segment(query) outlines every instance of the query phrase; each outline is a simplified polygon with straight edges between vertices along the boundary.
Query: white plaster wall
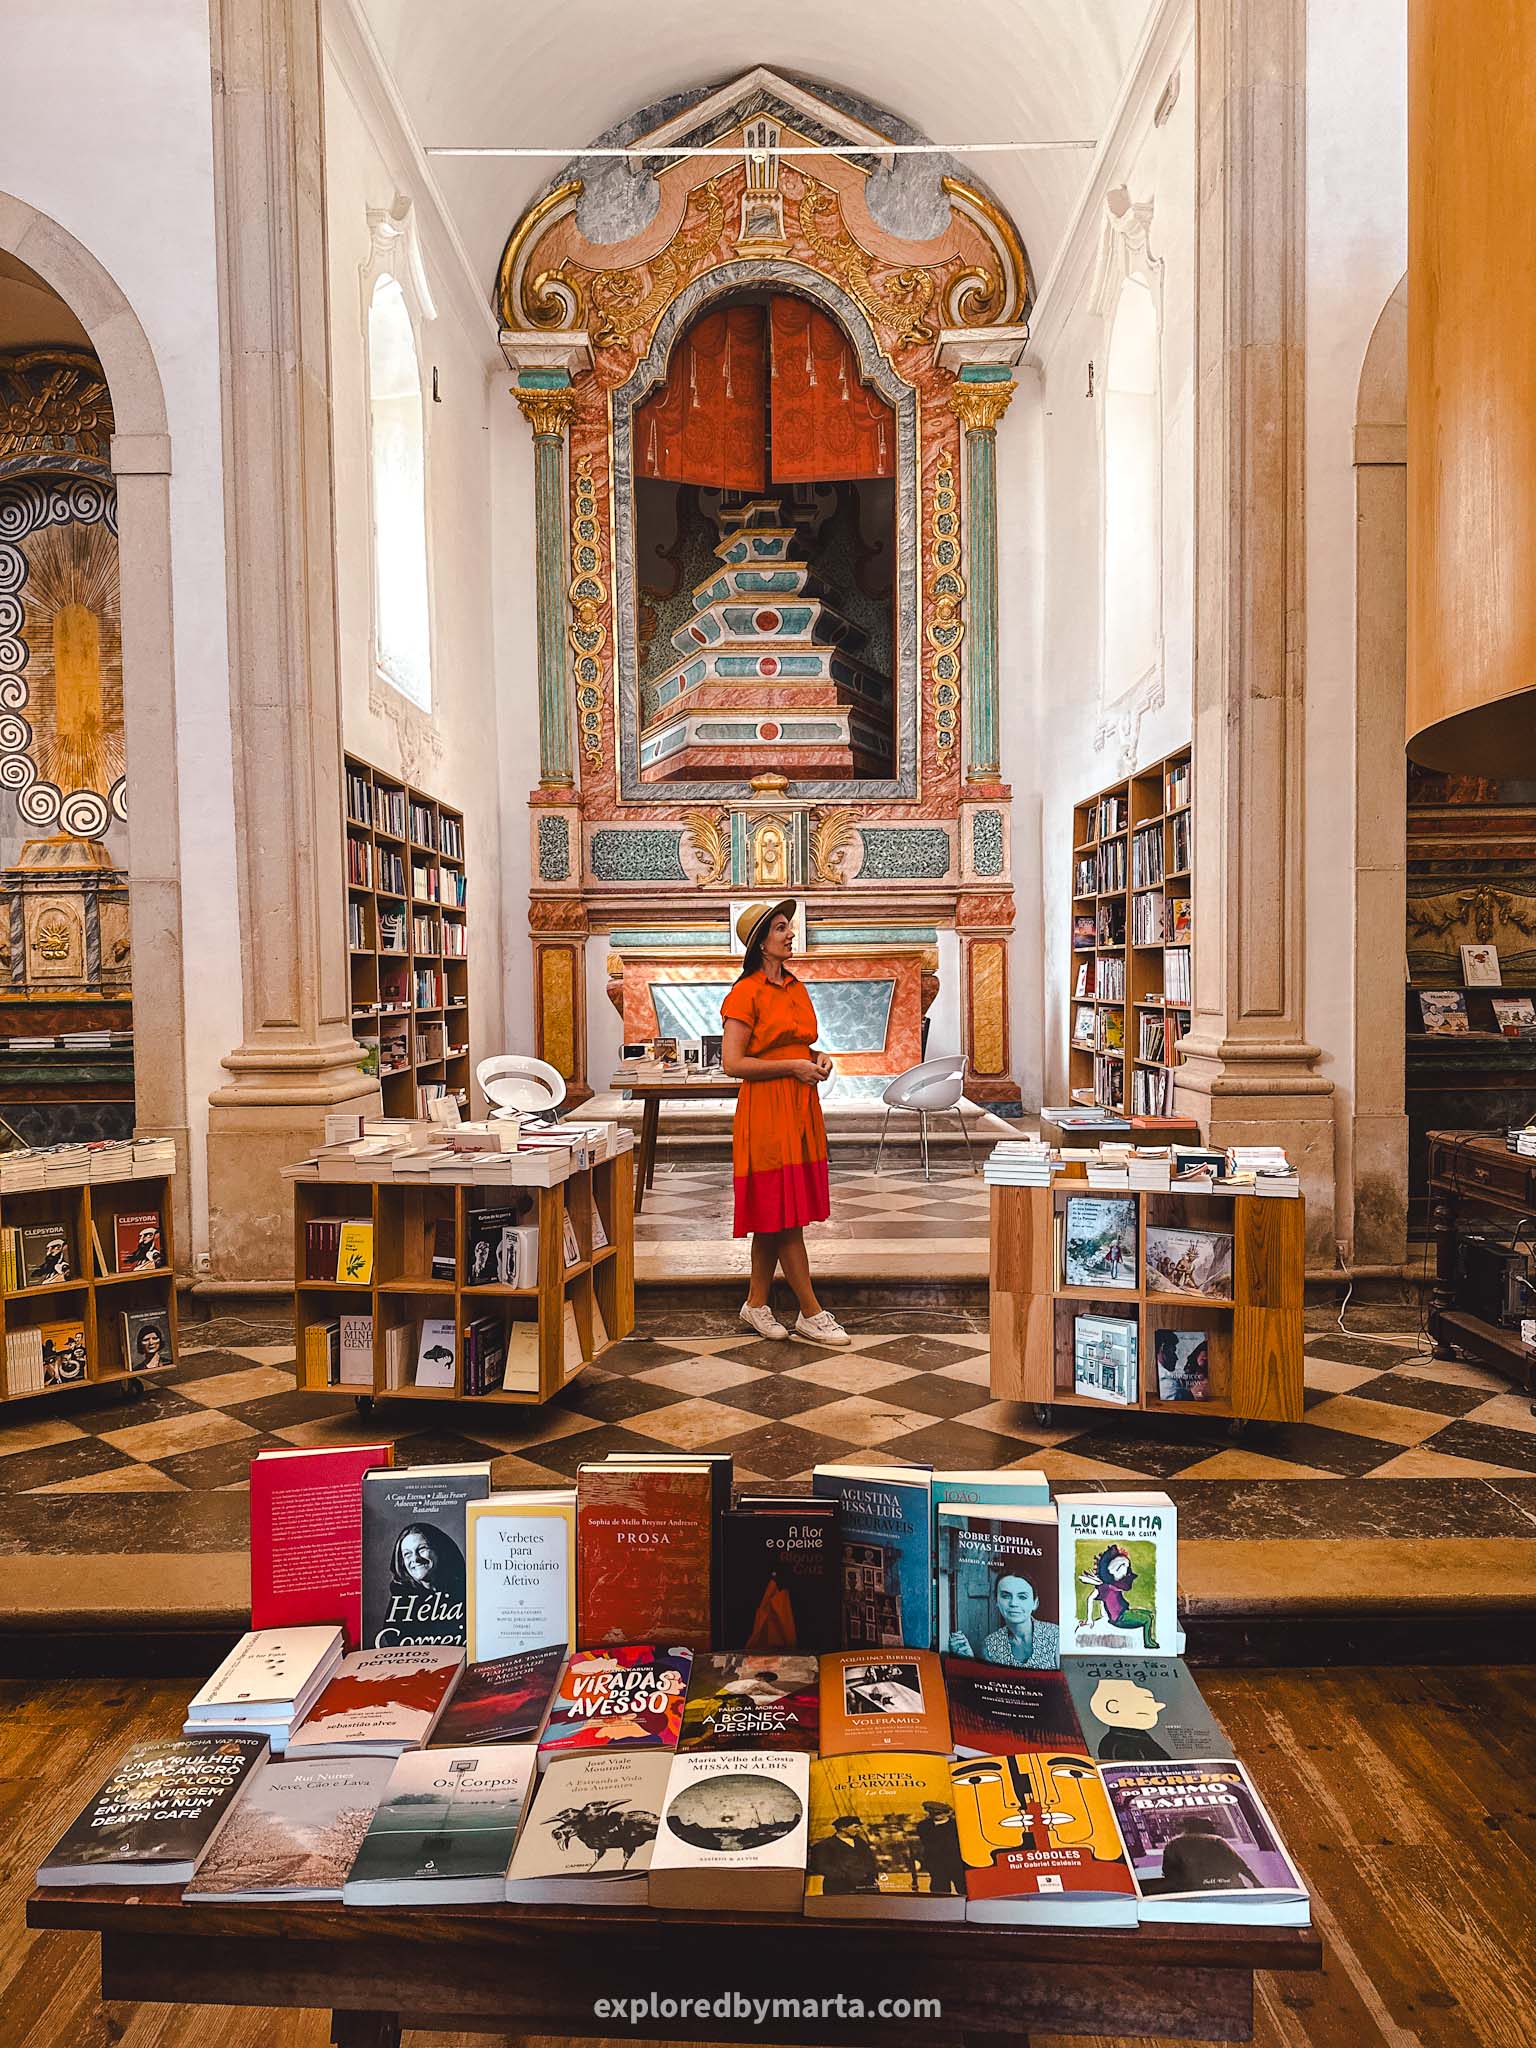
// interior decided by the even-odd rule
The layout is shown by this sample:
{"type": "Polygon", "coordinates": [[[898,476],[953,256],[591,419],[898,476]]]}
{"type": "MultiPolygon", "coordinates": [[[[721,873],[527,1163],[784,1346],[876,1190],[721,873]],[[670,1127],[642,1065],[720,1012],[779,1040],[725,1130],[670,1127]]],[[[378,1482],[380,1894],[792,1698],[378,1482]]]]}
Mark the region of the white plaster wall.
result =
{"type": "Polygon", "coordinates": [[[154,352],[167,404],[172,454],[171,537],[194,1258],[207,1246],[205,1138],[208,1094],[224,1078],[219,1061],[242,1037],[226,621],[217,283],[215,265],[208,7],[200,0],[6,0],[0,32],[0,187],[52,217],[102,264],[129,301],[154,352]]]}
{"type": "Polygon", "coordinates": [[[439,232],[412,153],[378,118],[376,88],[351,52],[329,41],[325,104],[337,588],[344,745],[351,751],[465,812],[471,1051],[476,1060],[505,1047],[501,718],[495,602],[494,472],[510,453],[494,429],[497,404],[510,411],[504,369],[499,388],[488,373],[500,359],[492,316],[470,286],[451,241],[439,232]],[[433,666],[432,708],[425,715],[372,674],[373,587],[363,272],[370,258],[369,209],[391,208],[399,195],[414,201],[417,236],[436,312],[419,334],[425,427],[433,666]]]}
{"type": "Polygon", "coordinates": [[[1306,677],[1304,850],[1307,869],[1304,1032],[1323,1054],[1319,1070],[1336,1084],[1336,1234],[1350,1242],[1353,1211],[1353,976],[1342,968],[1355,951],[1354,845],[1355,813],[1355,493],[1353,432],[1361,367],[1377,319],[1407,266],[1406,7],[1403,0],[1359,0],[1350,8],[1313,0],[1307,15],[1306,268],[1305,361],[1306,677]]]}
{"type": "Polygon", "coordinates": [[[1100,704],[1101,510],[1100,411],[1089,391],[1089,363],[1102,379],[1108,343],[1107,325],[1088,305],[1105,219],[1102,205],[1087,211],[1040,308],[1034,378],[1025,377],[1012,409],[1032,421],[1038,457],[1018,422],[1004,425],[1017,439],[1004,457],[1003,532],[1027,535],[1026,551],[1004,574],[1017,591],[1037,581],[1039,656],[1030,673],[1027,635],[1005,611],[1007,691],[1034,714],[1004,720],[1004,770],[1015,789],[1014,862],[1021,907],[1014,944],[1016,1048],[1038,1034],[1041,1091],[1048,1102],[1064,1100],[1068,1035],[1071,817],[1074,803],[1188,741],[1191,730],[1194,478],[1194,57],[1192,35],[1158,59],[1141,115],[1103,167],[1106,187],[1125,186],[1134,204],[1152,203],[1149,254],[1162,263],[1162,703],[1134,708],[1129,722],[1100,738],[1110,708],[1100,704]],[[1181,80],[1177,99],[1162,128],[1154,126],[1151,108],[1174,70],[1181,80]],[[1036,817],[1037,883],[1029,880],[1031,803],[1036,817]],[[1036,1023],[1017,1018],[1018,1004],[1030,1004],[1033,981],[1036,1023]],[[1038,475],[1038,509],[1030,508],[1028,468],[1038,475]],[[1040,925],[1031,931],[1032,906],[1039,905],[1040,925]]]}

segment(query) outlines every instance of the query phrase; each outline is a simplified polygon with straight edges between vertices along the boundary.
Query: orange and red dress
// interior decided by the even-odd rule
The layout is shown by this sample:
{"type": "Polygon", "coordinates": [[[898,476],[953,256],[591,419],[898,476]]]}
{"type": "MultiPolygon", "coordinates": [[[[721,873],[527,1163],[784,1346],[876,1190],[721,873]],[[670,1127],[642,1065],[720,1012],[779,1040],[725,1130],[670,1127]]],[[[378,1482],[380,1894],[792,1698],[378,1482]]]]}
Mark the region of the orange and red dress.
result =
{"type": "MultiPolygon", "coordinates": [[[[734,1235],[788,1230],[830,1216],[827,1140],[818,1091],[800,1079],[744,1080],[739,1091],[733,1129],[734,1235]]],[[[737,980],[721,1006],[721,1018],[746,1024],[749,1035],[745,1053],[752,1058],[784,1061],[809,1058],[819,1027],[811,999],[803,984],[790,974],[777,986],[761,970],[737,980]]]]}

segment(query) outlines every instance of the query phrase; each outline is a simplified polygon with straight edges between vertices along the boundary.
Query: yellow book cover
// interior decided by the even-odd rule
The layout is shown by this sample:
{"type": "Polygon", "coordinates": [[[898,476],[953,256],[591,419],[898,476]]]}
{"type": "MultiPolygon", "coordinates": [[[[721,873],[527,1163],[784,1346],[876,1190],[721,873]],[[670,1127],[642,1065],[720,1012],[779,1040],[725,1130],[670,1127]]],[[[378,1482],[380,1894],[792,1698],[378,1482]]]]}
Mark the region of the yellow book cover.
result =
{"type": "Polygon", "coordinates": [[[339,1283],[363,1286],[371,1284],[374,1252],[372,1221],[355,1221],[344,1224],[340,1234],[336,1277],[339,1283]]]}
{"type": "Polygon", "coordinates": [[[964,1917],[965,1880],[948,1759],[919,1753],[881,1752],[820,1759],[811,1764],[806,1900],[827,1900],[831,1909],[858,1914],[860,1897],[924,1902],[919,1917],[964,1917]]]}
{"type": "Polygon", "coordinates": [[[557,1644],[576,1642],[576,1513],[574,1488],[511,1492],[466,1504],[468,1579],[467,1651],[469,1663],[479,1663],[557,1644]]]}
{"type": "Polygon", "coordinates": [[[504,1391],[536,1392],[539,1388],[540,1353],[539,1325],[533,1320],[515,1320],[508,1326],[505,1365],[501,1384],[504,1391]]]}

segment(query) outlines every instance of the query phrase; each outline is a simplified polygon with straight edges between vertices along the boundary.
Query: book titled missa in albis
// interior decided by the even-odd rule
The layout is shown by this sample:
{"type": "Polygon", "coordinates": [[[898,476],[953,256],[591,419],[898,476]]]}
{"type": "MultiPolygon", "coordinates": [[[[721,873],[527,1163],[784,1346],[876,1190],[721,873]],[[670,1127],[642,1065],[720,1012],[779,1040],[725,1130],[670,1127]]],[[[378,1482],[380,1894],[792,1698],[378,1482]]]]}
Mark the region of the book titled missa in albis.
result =
{"type": "Polygon", "coordinates": [[[490,1491],[490,1465],[487,1461],[368,1471],[362,1482],[362,1635],[364,1648],[388,1648],[420,1644],[466,1645],[467,1639],[466,1509],[469,1501],[486,1499],[490,1491]]]}

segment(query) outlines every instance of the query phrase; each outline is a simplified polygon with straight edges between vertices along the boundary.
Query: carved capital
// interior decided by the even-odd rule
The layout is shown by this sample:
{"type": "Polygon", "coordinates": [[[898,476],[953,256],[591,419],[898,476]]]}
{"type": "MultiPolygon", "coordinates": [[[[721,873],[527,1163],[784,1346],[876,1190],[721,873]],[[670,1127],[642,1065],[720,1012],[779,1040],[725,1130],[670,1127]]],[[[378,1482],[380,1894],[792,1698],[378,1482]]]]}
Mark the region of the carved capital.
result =
{"type": "Polygon", "coordinates": [[[570,388],[529,388],[513,387],[513,395],[533,431],[535,438],[562,438],[574,408],[574,396],[570,388]]]}
{"type": "Polygon", "coordinates": [[[1016,388],[1012,379],[982,382],[956,381],[950,389],[949,404],[967,431],[992,431],[1007,409],[1016,388]]]}

